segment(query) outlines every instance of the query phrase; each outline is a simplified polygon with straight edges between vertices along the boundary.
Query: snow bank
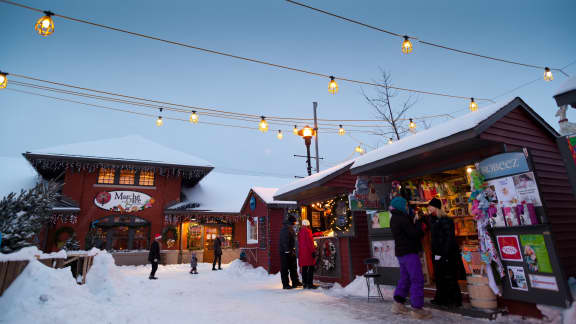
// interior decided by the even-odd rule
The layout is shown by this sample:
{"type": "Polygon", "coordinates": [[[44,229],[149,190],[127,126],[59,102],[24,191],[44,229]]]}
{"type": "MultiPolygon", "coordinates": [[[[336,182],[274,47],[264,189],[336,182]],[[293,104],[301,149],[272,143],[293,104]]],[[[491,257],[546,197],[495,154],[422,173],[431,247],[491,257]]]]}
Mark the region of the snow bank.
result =
{"type": "Polygon", "coordinates": [[[116,268],[113,257],[110,253],[103,251],[94,257],[93,264],[87,275],[86,286],[92,294],[103,297],[108,298],[118,295],[117,290],[122,289],[117,286],[123,281],[123,275],[114,268],[116,268]]]}
{"type": "Polygon", "coordinates": [[[255,279],[266,279],[271,277],[265,269],[261,267],[255,268],[250,264],[236,259],[229,264],[224,270],[225,273],[233,277],[255,279]]]}
{"type": "MultiPolygon", "coordinates": [[[[353,281],[345,287],[343,287],[337,283],[330,289],[326,290],[326,294],[336,297],[367,297],[367,293],[368,291],[366,283],[366,279],[362,276],[357,276],[354,281],[353,281]]],[[[380,286],[381,291],[384,297],[392,299],[393,295],[393,288],[386,286],[380,286]]],[[[377,296],[377,291],[375,286],[371,286],[371,296],[377,296]]]]}
{"type": "Polygon", "coordinates": [[[40,255],[43,253],[37,247],[33,246],[29,247],[26,247],[19,250],[15,252],[6,254],[2,253],[0,253],[0,262],[3,261],[20,261],[36,259],[34,258],[38,255],[40,255]]]}

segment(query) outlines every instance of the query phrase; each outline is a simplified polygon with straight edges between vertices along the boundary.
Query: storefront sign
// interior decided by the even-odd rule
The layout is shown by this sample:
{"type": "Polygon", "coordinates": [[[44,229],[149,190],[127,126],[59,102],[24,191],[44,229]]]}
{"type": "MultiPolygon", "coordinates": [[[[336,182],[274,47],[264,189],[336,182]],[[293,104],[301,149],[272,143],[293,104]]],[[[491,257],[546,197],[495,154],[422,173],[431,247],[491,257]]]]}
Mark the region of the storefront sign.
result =
{"type": "Polygon", "coordinates": [[[526,172],[530,171],[526,158],[523,152],[512,152],[508,153],[504,153],[493,156],[484,160],[479,163],[479,169],[481,174],[487,179],[497,178],[518,173],[526,172]]]}
{"type": "Polygon", "coordinates": [[[524,257],[527,264],[530,272],[536,272],[553,273],[552,268],[546,244],[544,240],[544,236],[539,234],[526,234],[520,236],[520,240],[522,244],[524,257]]]}
{"type": "Polygon", "coordinates": [[[94,199],[95,205],[103,209],[111,211],[128,212],[137,212],[153,206],[155,199],[144,193],[132,191],[103,191],[98,193],[94,199]]]}
{"type": "Polygon", "coordinates": [[[523,261],[520,249],[519,241],[518,240],[518,236],[514,235],[500,235],[502,236],[497,236],[497,240],[501,255],[501,259],[507,261],[516,261],[521,262],[523,261]]]}
{"type": "Polygon", "coordinates": [[[532,288],[542,289],[554,291],[559,291],[559,289],[557,283],[556,278],[552,276],[546,276],[529,274],[530,284],[532,288]]]}

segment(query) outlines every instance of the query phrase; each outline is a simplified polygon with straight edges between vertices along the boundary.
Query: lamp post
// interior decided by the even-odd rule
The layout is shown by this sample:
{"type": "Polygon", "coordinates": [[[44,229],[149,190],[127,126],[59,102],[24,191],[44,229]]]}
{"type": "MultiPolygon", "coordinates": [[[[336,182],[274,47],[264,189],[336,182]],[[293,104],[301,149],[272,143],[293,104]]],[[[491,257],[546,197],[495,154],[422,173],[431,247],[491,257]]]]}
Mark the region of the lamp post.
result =
{"type": "Polygon", "coordinates": [[[316,131],[312,128],[310,126],[306,125],[306,126],[298,131],[298,135],[302,137],[304,140],[307,150],[307,170],[309,177],[312,173],[311,159],[310,152],[311,138],[316,135],[316,131]]]}

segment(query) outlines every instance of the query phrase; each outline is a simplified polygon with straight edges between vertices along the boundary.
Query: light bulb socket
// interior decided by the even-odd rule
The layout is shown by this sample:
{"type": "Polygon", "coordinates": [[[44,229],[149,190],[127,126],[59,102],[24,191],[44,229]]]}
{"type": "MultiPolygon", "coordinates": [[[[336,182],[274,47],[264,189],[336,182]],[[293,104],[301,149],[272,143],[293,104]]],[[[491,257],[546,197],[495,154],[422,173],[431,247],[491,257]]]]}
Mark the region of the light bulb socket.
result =
{"type": "Polygon", "coordinates": [[[192,113],[195,114],[196,114],[196,111],[193,110],[192,113]]]}
{"type": "Polygon", "coordinates": [[[551,71],[549,67],[545,67],[545,72],[550,72],[551,71]]]}
{"type": "Polygon", "coordinates": [[[404,40],[409,41],[410,37],[407,35],[405,35],[403,36],[404,40]]]}
{"type": "Polygon", "coordinates": [[[331,81],[335,81],[335,77],[333,76],[329,76],[329,77],[331,81]]]}
{"type": "Polygon", "coordinates": [[[54,16],[54,13],[50,11],[43,11],[43,12],[46,16],[50,17],[54,16]]]}
{"type": "Polygon", "coordinates": [[[470,99],[472,103],[475,102],[474,98],[473,97],[471,98],[470,99]]]}
{"type": "Polygon", "coordinates": [[[159,108],[160,114],[163,110],[163,108],[159,108]]]}

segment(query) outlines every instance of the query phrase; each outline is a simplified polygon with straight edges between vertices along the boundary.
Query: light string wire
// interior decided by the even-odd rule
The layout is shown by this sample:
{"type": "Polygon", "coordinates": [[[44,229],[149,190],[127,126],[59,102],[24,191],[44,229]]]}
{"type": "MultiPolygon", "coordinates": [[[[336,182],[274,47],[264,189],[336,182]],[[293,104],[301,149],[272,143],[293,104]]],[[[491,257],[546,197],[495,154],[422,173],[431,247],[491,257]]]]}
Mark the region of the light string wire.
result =
{"type": "MultiPolygon", "coordinates": [[[[451,98],[468,100],[473,97],[478,101],[491,101],[490,99],[484,98],[479,98],[475,96],[461,96],[437,92],[419,90],[393,86],[387,86],[372,82],[358,80],[321,73],[274,63],[269,62],[257,59],[250,58],[196,46],[180,42],[165,39],[157,37],[97,23],[86,20],[54,13],[53,16],[68,20],[90,25],[139,37],[145,38],[201,51],[208,53],[219,55],[269,66],[326,78],[333,76],[338,80],[353,83],[387,88],[402,91],[427,95],[441,96],[451,98]]],[[[43,13],[43,10],[7,0],[0,0],[0,2],[11,5],[30,10],[43,13]]]]}
{"type": "MultiPolygon", "coordinates": [[[[422,40],[416,37],[407,35],[403,35],[367,24],[359,21],[342,16],[320,9],[292,0],[286,0],[287,2],[327,15],[372,29],[398,37],[404,38],[405,37],[415,40],[422,44],[447,50],[459,53],[478,57],[490,60],[532,68],[544,70],[547,66],[542,66],[530,64],[527,64],[515,61],[489,56],[476,53],[469,51],[462,50],[422,40]]],[[[563,70],[563,68],[549,68],[552,70],[558,71],[568,76],[563,70]]]]}

